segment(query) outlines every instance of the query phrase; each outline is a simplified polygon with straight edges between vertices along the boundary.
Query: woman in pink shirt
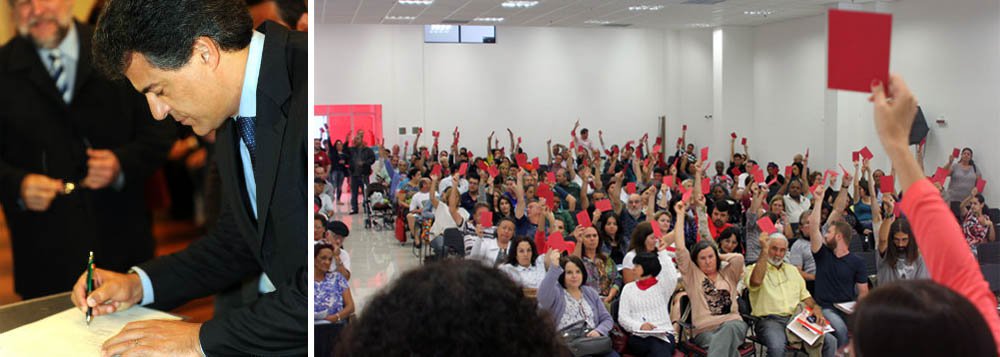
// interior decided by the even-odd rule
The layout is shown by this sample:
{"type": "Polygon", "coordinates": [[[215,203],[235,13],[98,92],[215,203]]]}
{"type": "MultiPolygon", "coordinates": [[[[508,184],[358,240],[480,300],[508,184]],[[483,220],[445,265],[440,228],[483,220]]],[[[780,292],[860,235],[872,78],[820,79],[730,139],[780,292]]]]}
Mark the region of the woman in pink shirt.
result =
{"type": "Polygon", "coordinates": [[[892,161],[905,196],[900,204],[903,213],[907,216],[933,281],[903,281],[880,286],[858,302],[852,325],[853,339],[851,346],[856,356],[997,356],[1000,337],[1000,318],[997,311],[997,302],[966,242],[959,224],[935,188],[924,175],[908,146],[909,132],[917,110],[916,100],[901,77],[892,74],[886,98],[881,81],[873,81],[871,100],[875,107],[875,125],[881,142],[892,161]]]}

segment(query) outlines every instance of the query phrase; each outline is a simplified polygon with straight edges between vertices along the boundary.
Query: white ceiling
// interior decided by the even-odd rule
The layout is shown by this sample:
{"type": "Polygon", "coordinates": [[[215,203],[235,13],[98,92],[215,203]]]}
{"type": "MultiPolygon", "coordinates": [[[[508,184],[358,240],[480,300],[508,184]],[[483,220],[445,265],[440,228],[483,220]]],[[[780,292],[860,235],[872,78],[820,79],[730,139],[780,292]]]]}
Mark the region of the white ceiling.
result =
{"type": "MultiPolygon", "coordinates": [[[[837,0],[727,0],[714,4],[704,5],[683,3],[691,0],[539,0],[539,4],[533,7],[513,9],[500,7],[503,0],[434,0],[433,5],[401,5],[395,0],[315,0],[316,21],[321,24],[437,24],[447,20],[471,20],[478,17],[505,18],[501,23],[469,23],[486,25],[513,26],[596,27],[601,25],[584,23],[589,20],[608,21],[614,24],[629,24],[635,27],[678,29],[700,26],[752,26],[821,14],[830,6],[836,4],[837,0]],[[628,7],[638,5],[664,5],[663,9],[656,11],[629,11],[628,7]],[[766,17],[743,14],[755,10],[770,10],[774,12],[766,17]],[[386,20],[386,16],[414,16],[415,20],[386,20]]],[[[875,0],[847,0],[856,3],[867,3],[875,0]]],[[[711,2],[715,0],[695,0],[701,2],[711,2]]]]}

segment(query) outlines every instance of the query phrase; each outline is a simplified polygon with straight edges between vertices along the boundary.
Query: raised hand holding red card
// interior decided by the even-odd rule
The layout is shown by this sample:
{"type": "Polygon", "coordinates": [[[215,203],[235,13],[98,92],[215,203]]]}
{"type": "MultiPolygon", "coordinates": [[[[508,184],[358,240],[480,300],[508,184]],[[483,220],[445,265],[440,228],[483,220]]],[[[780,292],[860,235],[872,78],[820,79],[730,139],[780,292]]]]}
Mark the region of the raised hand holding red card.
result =
{"type": "Polygon", "coordinates": [[[872,153],[866,145],[865,147],[863,147],[859,153],[865,160],[870,160],[874,157],[872,153]]]}
{"type": "Polygon", "coordinates": [[[486,210],[484,210],[480,215],[479,224],[483,226],[484,228],[488,228],[492,227],[493,223],[493,212],[486,210]]]}
{"type": "Polygon", "coordinates": [[[770,218],[765,216],[757,220],[757,225],[761,232],[767,235],[774,234],[777,230],[770,218]]]}
{"type": "Polygon", "coordinates": [[[888,14],[831,9],[828,15],[828,53],[827,66],[828,88],[862,92],[871,93],[871,84],[874,79],[889,84],[889,64],[892,22],[892,16],[888,14]]]}
{"type": "Polygon", "coordinates": [[[709,153],[709,147],[705,147],[701,149],[701,157],[700,155],[701,161],[706,162],[708,161],[709,153]]]}
{"type": "Polygon", "coordinates": [[[612,204],[610,200],[608,199],[604,199],[599,201],[595,202],[595,208],[603,212],[608,212],[612,210],[612,204]]]}
{"type": "Polygon", "coordinates": [[[561,232],[556,231],[549,235],[548,239],[546,243],[548,247],[554,249],[566,252],[571,253],[575,251],[576,243],[571,241],[566,241],[563,236],[561,232]]]}
{"type": "Polygon", "coordinates": [[[887,175],[880,178],[880,191],[883,193],[895,193],[894,186],[894,177],[887,175]]]}
{"type": "Polygon", "coordinates": [[[986,183],[986,181],[980,178],[976,180],[976,188],[979,193],[983,193],[986,183]]]}
{"type": "Polygon", "coordinates": [[[589,215],[586,210],[584,210],[579,212],[576,216],[577,221],[577,225],[583,227],[591,227],[592,223],[589,215]]]}

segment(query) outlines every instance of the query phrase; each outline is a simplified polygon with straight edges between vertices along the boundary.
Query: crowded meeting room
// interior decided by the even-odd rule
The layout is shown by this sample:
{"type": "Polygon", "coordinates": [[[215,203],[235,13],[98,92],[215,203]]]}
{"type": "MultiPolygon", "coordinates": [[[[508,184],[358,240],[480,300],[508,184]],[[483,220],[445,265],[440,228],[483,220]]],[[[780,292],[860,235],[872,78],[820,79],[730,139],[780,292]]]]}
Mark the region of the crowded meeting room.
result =
{"type": "Polygon", "coordinates": [[[574,356],[998,356],[1000,269],[998,162],[989,158],[1000,149],[1000,2],[973,0],[744,0],[576,1],[400,0],[387,2],[316,0],[315,103],[310,129],[314,136],[314,346],[316,355],[574,356]]]}

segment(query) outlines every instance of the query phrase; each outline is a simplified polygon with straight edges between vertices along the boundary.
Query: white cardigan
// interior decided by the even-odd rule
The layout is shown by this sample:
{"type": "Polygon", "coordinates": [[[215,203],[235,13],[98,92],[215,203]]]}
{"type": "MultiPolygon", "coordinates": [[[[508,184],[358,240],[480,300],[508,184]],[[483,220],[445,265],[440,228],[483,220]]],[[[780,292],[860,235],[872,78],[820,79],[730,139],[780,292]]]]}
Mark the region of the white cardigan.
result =
{"type": "Polygon", "coordinates": [[[655,337],[668,342],[667,334],[675,334],[669,312],[670,300],[678,282],[679,274],[666,251],[658,251],[658,258],[662,268],[655,285],[645,290],[641,290],[636,286],[636,282],[627,283],[622,291],[619,312],[619,323],[626,331],[639,337],[655,337]],[[646,322],[655,325],[657,333],[644,333],[640,328],[646,322]]]}

